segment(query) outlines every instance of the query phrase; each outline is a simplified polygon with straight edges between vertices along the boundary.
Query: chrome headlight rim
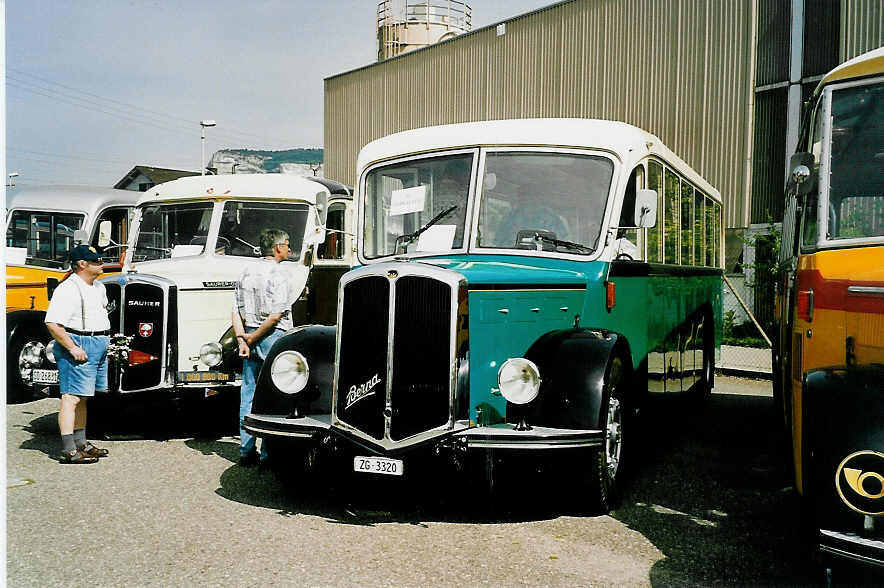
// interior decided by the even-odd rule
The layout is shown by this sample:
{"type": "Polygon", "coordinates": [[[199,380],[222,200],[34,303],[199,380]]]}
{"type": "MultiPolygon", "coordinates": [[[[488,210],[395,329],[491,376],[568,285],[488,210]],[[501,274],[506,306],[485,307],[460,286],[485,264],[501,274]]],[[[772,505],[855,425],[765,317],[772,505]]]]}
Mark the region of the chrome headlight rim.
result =
{"type": "Polygon", "coordinates": [[[309,380],[309,363],[302,353],[294,350],[287,350],[278,354],[271,363],[271,380],[276,388],[286,395],[296,395],[304,390],[309,380]]]}
{"type": "Polygon", "coordinates": [[[223,359],[223,349],[220,343],[213,341],[202,345],[199,351],[199,358],[202,363],[211,368],[220,365],[223,359]]]}
{"type": "Polygon", "coordinates": [[[48,342],[44,348],[43,352],[47,360],[54,365],[58,363],[55,354],[55,349],[57,342],[53,339],[48,342]]]}
{"type": "Polygon", "coordinates": [[[538,367],[531,361],[522,357],[507,359],[500,367],[498,373],[498,387],[501,393],[508,402],[521,405],[530,403],[538,396],[541,380],[538,367]]]}
{"type": "Polygon", "coordinates": [[[29,369],[37,367],[41,364],[45,348],[44,344],[39,341],[28,341],[24,345],[19,353],[18,362],[20,369],[29,369]]]}

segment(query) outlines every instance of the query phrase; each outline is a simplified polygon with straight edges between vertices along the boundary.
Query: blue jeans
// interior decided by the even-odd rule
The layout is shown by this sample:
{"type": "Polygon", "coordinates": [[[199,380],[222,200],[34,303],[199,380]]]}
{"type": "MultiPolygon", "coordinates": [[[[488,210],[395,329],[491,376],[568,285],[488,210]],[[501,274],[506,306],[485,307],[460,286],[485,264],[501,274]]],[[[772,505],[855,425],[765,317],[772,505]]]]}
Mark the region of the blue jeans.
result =
{"type": "MultiPolygon", "coordinates": [[[[263,338],[251,349],[249,358],[243,360],[242,383],[240,393],[241,398],[240,411],[240,427],[241,445],[240,450],[241,456],[245,456],[256,449],[256,438],[242,428],[243,417],[251,411],[258,375],[264,360],[275,342],[284,332],[279,329],[275,329],[263,338]]],[[[266,443],[262,441],[260,459],[263,460],[267,458],[266,443]]],[[[257,329],[247,327],[245,332],[252,332],[257,329]]]]}
{"type": "Polygon", "coordinates": [[[68,333],[73,342],[87,353],[87,359],[84,363],[77,361],[61,344],[56,344],[55,349],[57,360],[58,374],[61,394],[90,397],[94,396],[95,391],[107,391],[108,386],[107,375],[108,364],[107,359],[107,352],[109,341],[109,336],[84,336],[68,333]]]}

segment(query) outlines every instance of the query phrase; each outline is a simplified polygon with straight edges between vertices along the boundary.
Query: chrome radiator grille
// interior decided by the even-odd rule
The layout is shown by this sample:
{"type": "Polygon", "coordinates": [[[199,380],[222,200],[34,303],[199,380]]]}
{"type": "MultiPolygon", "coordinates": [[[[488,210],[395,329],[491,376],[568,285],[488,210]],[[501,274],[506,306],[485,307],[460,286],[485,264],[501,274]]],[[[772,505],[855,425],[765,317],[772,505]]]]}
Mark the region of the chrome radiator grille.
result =
{"type": "Polygon", "coordinates": [[[447,428],[453,419],[454,353],[454,337],[457,289],[462,280],[461,274],[429,266],[396,263],[364,268],[342,279],[342,291],[334,410],[336,421],[359,436],[390,449],[419,441],[447,428]]]}

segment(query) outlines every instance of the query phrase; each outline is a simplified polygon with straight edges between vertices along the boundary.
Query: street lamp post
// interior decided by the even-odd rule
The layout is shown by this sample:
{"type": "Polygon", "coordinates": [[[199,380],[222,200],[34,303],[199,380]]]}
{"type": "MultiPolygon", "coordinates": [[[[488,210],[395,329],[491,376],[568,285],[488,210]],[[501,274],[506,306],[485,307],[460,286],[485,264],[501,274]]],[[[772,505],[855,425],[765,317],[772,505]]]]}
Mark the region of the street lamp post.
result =
{"type": "Polygon", "coordinates": [[[201,175],[205,175],[205,129],[208,127],[212,127],[216,126],[216,120],[200,120],[201,132],[201,166],[200,164],[201,175]]]}

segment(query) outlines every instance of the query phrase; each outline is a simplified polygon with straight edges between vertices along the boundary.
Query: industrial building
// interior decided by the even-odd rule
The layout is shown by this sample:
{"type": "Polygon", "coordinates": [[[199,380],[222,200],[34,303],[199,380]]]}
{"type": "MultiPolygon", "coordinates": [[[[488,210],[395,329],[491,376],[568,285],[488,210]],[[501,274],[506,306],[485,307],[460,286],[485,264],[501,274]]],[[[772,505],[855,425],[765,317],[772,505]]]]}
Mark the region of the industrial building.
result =
{"type": "Polygon", "coordinates": [[[325,79],[325,174],[342,182],[354,183],[356,155],[367,142],[387,134],[423,126],[488,119],[540,117],[584,117],[622,120],[652,132],[720,190],[725,202],[725,225],[732,229],[781,220],[782,189],[788,155],[796,143],[801,104],[824,72],[844,60],[884,44],[884,3],[880,0],[567,0],[470,32],[471,6],[457,0],[385,0],[378,4],[378,62],[325,79]]]}

